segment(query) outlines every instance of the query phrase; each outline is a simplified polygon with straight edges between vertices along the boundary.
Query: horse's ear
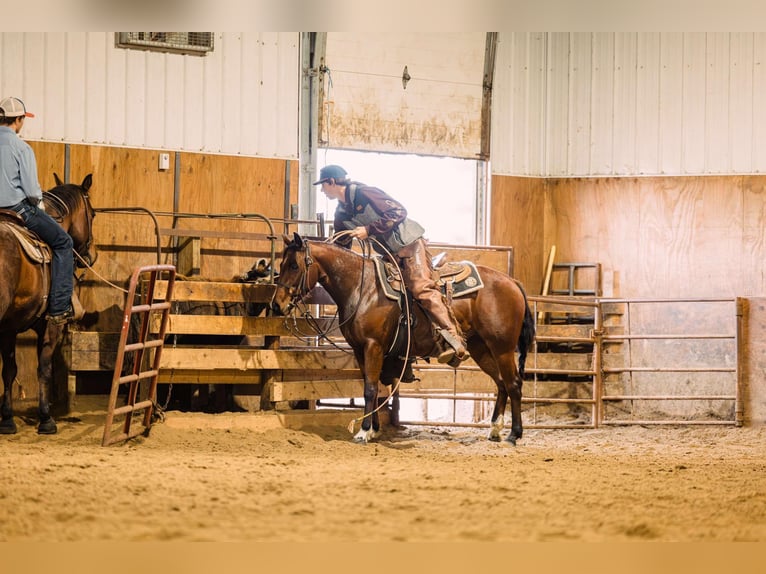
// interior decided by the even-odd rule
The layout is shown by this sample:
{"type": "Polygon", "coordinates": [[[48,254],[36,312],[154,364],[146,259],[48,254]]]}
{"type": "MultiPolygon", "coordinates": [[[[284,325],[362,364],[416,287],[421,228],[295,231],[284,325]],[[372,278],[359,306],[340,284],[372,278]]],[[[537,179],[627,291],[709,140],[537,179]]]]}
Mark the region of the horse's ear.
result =
{"type": "Polygon", "coordinates": [[[286,246],[290,244],[292,240],[291,239],[288,235],[284,234],[283,235],[283,240],[286,246]]]}
{"type": "Polygon", "coordinates": [[[60,186],[65,184],[63,182],[60,178],[57,173],[54,172],[53,174],[56,185],[56,186],[60,186]]]}
{"type": "Polygon", "coordinates": [[[300,235],[296,232],[294,232],[293,240],[297,247],[299,248],[303,245],[303,241],[300,235]]]}
{"type": "Polygon", "coordinates": [[[92,185],[92,173],[86,176],[83,181],[81,185],[81,186],[85,193],[87,193],[92,185]]]}

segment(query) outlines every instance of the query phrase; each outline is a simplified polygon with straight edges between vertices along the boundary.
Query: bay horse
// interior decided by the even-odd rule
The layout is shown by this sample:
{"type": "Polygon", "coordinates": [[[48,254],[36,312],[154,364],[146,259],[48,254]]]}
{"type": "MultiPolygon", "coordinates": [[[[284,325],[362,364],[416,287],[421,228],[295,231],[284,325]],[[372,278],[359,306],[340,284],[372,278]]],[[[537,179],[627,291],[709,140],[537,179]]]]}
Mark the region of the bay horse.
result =
{"type": "MultiPolygon", "coordinates": [[[[349,249],[325,241],[307,240],[295,233],[292,239],[285,236],[285,245],[272,307],[275,313],[286,316],[317,283],[321,284],[337,305],[340,330],[353,351],[364,379],[364,415],[360,429],[354,437],[353,441],[366,443],[380,435],[380,424],[376,406],[378,402],[378,384],[391,385],[396,375],[387,363],[397,359],[396,353],[387,358],[400,322],[401,311],[399,303],[387,297],[376,277],[373,260],[349,249]]],[[[467,349],[475,362],[498,386],[488,439],[499,442],[508,398],[511,404],[511,429],[505,441],[514,444],[522,436],[521,395],[525,360],[535,334],[534,318],[530,310],[521,284],[506,274],[485,266],[476,265],[484,287],[452,301],[451,307],[466,339],[467,349]],[[516,364],[515,352],[519,348],[519,369],[516,364]]],[[[418,305],[412,307],[414,328],[410,341],[410,357],[428,357],[437,355],[430,321],[418,305]]],[[[398,421],[396,396],[392,409],[392,422],[398,421]]]]}
{"type": "MultiPolygon", "coordinates": [[[[0,352],[4,393],[0,413],[0,434],[13,434],[17,432],[13,410],[12,385],[17,375],[16,344],[18,334],[31,329],[37,334],[36,346],[38,361],[37,374],[39,383],[38,434],[55,434],[58,430],[50,412],[49,398],[52,380],[52,364],[54,351],[64,328],[49,322],[45,318],[50,282],[50,265],[31,261],[11,227],[24,224],[13,211],[0,211],[0,276],[4,278],[0,286],[0,352]]],[[[64,184],[55,173],[56,186],[43,194],[45,211],[58,221],[73,239],[73,252],[77,267],[92,266],[97,257],[92,238],[92,223],[95,215],[88,193],[92,183],[92,174],[88,174],[81,184],[64,184]]]]}

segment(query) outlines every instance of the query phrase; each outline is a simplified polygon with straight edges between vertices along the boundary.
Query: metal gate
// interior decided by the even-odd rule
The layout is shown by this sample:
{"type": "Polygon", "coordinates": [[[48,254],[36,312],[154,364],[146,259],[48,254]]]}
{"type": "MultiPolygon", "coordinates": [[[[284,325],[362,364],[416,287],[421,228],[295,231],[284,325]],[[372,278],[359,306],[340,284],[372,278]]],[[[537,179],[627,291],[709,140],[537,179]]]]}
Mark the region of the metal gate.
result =
{"type": "Polygon", "coordinates": [[[155,265],[136,268],[131,278],[125,306],[105,424],[102,446],[132,438],[150,429],[155,401],[160,362],[176,271],[174,265],[155,265]],[[155,286],[160,279],[167,280],[167,289],[162,300],[155,301],[155,286]],[[121,433],[112,435],[114,416],[125,415],[121,433]],[[128,384],[126,404],[116,408],[119,392],[123,384],[128,384]],[[144,410],[143,423],[131,429],[134,413],[144,410]],[[146,396],[143,400],[139,399],[139,389],[142,382],[148,383],[146,396]],[[141,317],[137,332],[132,332],[133,316],[141,317]],[[130,373],[123,375],[126,353],[130,359],[130,373]],[[149,328],[158,317],[160,327],[157,331],[149,328]],[[150,363],[150,368],[142,370],[144,363],[150,363]]]}
{"type": "MultiPolygon", "coordinates": [[[[537,322],[537,340],[528,357],[522,402],[523,420],[526,428],[596,428],[602,425],[694,424],[742,425],[743,415],[740,393],[740,340],[742,305],[739,299],[621,299],[529,296],[529,302],[537,322]],[[638,312],[653,307],[654,313],[638,312]]],[[[488,427],[495,398],[495,384],[470,363],[447,375],[440,373],[446,384],[439,386],[402,387],[401,398],[423,400],[422,417],[411,417],[402,424],[488,427]],[[452,403],[446,415],[429,416],[428,402],[452,403]],[[467,402],[475,404],[474,408],[460,408],[467,402]]],[[[425,366],[420,371],[427,375],[444,368],[425,366]]]]}

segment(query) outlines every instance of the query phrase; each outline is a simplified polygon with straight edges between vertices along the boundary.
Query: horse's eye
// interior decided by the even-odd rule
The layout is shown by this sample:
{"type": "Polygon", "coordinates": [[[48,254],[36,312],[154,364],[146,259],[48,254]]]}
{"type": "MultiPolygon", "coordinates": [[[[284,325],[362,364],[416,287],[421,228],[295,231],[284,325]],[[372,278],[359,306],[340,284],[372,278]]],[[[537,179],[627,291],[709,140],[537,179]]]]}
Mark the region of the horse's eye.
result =
{"type": "Polygon", "coordinates": [[[290,265],[290,269],[293,270],[298,270],[298,265],[296,262],[292,262],[290,265]]]}

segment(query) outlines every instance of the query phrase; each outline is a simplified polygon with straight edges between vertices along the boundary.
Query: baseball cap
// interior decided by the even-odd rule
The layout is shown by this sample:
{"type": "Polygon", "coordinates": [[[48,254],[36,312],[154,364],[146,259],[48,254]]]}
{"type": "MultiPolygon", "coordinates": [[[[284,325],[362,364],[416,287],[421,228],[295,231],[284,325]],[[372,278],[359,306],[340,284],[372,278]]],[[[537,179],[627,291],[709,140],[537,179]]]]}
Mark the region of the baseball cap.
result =
{"type": "Polygon", "coordinates": [[[28,117],[35,117],[33,113],[27,112],[24,104],[20,99],[13,97],[7,97],[0,100],[0,113],[6,117],[10,118],[23,116],[28,117]]]}
{"type": "Polygon", "coordinates": [[[320,179],[311,185],[317,185],[325,182],[332,178],[336,180],[343,180],[347,177],[347,172],[341,166],[335,165],[327,165],[320,170],[320,179]]]}

